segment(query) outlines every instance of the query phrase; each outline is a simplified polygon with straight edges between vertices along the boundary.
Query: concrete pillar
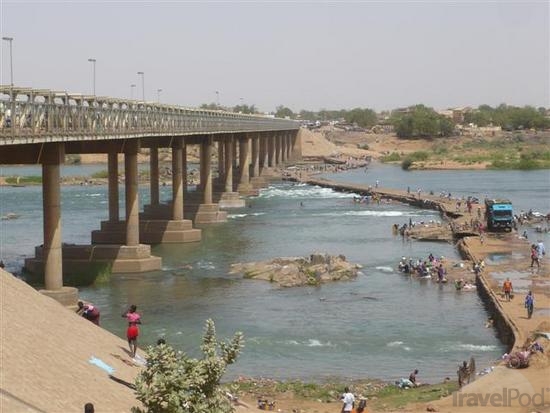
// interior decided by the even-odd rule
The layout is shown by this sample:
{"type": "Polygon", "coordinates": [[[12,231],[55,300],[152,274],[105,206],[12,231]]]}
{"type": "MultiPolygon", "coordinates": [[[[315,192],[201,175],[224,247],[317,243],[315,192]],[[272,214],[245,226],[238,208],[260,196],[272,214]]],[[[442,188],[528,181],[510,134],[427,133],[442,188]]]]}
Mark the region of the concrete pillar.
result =
{"type": "Polygon", "coordinates": [[[224,184],[225,188],[225,192],[233,192],[233,165],[234,161],[233,144],[234,137],[231,136],[226,138],[224,142],[225,152],[225,180],[224,184]]]}
{"type": "Polygon", "coordinates": [[[290,132],[286,132],[285,135],[287,144],[286,146],[287,150],[286,159],[288,160],[292,160],[292,139],[291,134],[290,132]]]}
{"type": "Polygon", "coordinates": [[[63,144],[44,144],[42,165],[43,195],[43,229],[44,237],[43,250],[44,272],[45,290],[59,290],[63,287],[62,266],[61,206],[60,189],[60,167],[64,158],[64,148],[63,144]]]}
{"type": "Polygon", "coordinates": [[[203,192],[203,204],[212,204],[212,171],[211,164],[212,142],[212,136],[208,135],[201,144],[200,150],[201,160],[200,158],[201,166],[201,185],[203,192]]]}
{"type": "Polygon", "coordinates": [[[279,133],[275,133],[274,140],[275,138],[275,165],[278,166],[281,162],[281,138],[280,140],[281,135],[279,133]]]}
{"type": "Polygon", "coordinates": [[[272,134],[265,139],[267,139],[268,151],[268,167],[273,167],[274,165],[275,151],[275,140],[276,134],[272,134]]]}
{"type": "Polygon", "coordinates": [[[217,142],[218,156],[218,175],[219,183],[224,182],[225,165],[224,154],[224,145],[221,139],[217,142]]]}
{"type": "Polygon", "coordinates": [[[259,134],[259,166],[260,174],[265,167],[267,167],[267,140],[265,136],[266,135],[259,134]]]}
{"type": "Polygon", "coordinates": [[[184,195],[187,191],[188,180],[187,176],[188,172],[187,171],[187,146],[185,142],[186,141],[183,141],[182,146],[182,184],[184,195]]]}
{"type": "Polygon", "coordinates": [[[159,205],[159,166],[158,147],[150,147],[150,204],[154,206],[159,205]]]}
{"type": "Polygon", "coordinates": [[[129,140],[125,146],[125,194],[126,216],[126,246],[135,246],[139,245],[139,211],[138,188],[138,166],[137,162],[138,144],[138,140],[129,140]]]}
{"type": "Polygon", "coordinates": [[[281,163],[285,163],[287,159],[287,149],[286,132],[282,132],[280,135],[281,145],[281,163]]]}
{"type": "Polygon", "coordinates": [[[250,142],[250,138],[246,135],[239,140],[239,170],[240,174],[239,181],[239,185],[249,185],[249,170],[250,156],[249,152],[250,142]]]}
{"type": "Polygon", "coordinates": [[[108,155],[108,194],[109,216],[109,222],[119,222],[119,198],[118,175],[118,152],[110,152],[108,155]]]}
{"type": "Polygon", "coordinates": [[[179,139],[173,142],[172,153],[172,200],[173,198],[172,207],[172,220],[183,220],[183,173],[182,166],[183,162],[182,151],[182,143],[179,139]]]}
{"type": "Polygon", "coordinates": [[[233,170],[236,171],[238,163],[237,162],[239,156],[240,158],[240,154],[238,150],[238,138],[234,136],[234,138],[232,142],[232,154],[233,166],[233,170]]]}
{"type": "Polygon", "coordinates": [[[252,142],[252,158],[251,177],[258,177],[259,175],[259,145],[260,141],[259,134],[255,134],[257,135],[252,138],[251,144],[252,142]]]}

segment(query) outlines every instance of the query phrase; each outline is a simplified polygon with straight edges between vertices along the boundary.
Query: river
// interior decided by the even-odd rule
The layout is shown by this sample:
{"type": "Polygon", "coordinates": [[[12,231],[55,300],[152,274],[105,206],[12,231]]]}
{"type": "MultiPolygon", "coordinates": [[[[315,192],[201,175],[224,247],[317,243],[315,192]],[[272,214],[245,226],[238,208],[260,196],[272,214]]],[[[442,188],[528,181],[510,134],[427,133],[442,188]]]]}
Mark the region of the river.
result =
{"type": "MultiPolygon", "coordinates": [[[[292,379],[321,380],[329,377],[399,379],[418,367],[420,380],[432,382],[455,376],[457,364],[473,355],[481,368],[491,365],[505,350],[493,329],[484,326],[487,315],[477,293],[456,292],[452,286],[414,280],[397,273],[394,269],[401,256],[427,257],[429,253],[453,259],[459,259],[451,244],[404,241],[391,233],[391,224],[412,221],[441,220],[436,212],[399,204],[359,205],[352,202],[353,195],[301,184],[277,183],[261,191],[260,197],[250,198],[249,207],[230,211],[228,222],[203,228],[203,239],[200,243],[156,246],[152,252],[163,257],[163,270],[152,274],[113,276],[109,282],[80,289],[81,297],[94,303],[101,309],[101,326],[124,338],[125,323],[120,315],[128,304],[135,303],[144,316],[139,345],[153,344],[162,335],[169,344],[197,356],[205,318],[213,318],[219,336],[228,337],[236,330],[244,332],[246,343],[242,355],[228,373],[228,378],[240,375],[292,379]],[[264,281],[246,280],[228,273],[230,263],[253,261],[279,256],[308,255],[315,251],[345,255],[349,261],[363,265],[362,273],[356,280],[315,287],[282,289],[264,281]]],[[[395,166],[376,165],[366,172],[359,170],[328,176],[347,182],[373,184],[378,178],[381,186],[451,192],[455,195],[494,196],[511,198],[516,208],[548,211],[548,171],[480,171],[406,172],[395,166]]],[[[32,255],[34,246],[42,243],[41,188],[29,186],[20,188],[0,187],[0,216],[12,211],[20,215],[20,219],[0,221],[0,254],[10,271],[18,271],[25,257],[32,255]]],[[[67,186],[62,188],[63,242],[90,243],[90,234],[107,215],[107,188],[103,186],[67,186]]],[[[148,202],[148,189],[141,187],[141,205],[148,202]]],[[[163,186],[160,199],[170,199],[170,189],[163,186]]]]}

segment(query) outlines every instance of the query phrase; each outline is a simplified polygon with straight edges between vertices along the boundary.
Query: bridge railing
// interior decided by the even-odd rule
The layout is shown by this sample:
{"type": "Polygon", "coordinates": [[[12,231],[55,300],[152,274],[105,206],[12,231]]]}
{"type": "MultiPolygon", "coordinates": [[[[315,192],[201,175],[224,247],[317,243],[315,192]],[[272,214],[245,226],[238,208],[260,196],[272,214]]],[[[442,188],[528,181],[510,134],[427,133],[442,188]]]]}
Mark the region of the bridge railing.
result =
{"type": "Polygon", "coordinates": [[[296,130],[300,127],[297,121],[258,115],[237,114],[223,111],[196,109],[140,101],[72,94],[47,90],[18,88],[7,86],[0,86],[0,145],[14,143],[21,140],[46,138],[54,136],[61,137],[72,137],[131,136],[158,136],[229,132],[296,130]]]}

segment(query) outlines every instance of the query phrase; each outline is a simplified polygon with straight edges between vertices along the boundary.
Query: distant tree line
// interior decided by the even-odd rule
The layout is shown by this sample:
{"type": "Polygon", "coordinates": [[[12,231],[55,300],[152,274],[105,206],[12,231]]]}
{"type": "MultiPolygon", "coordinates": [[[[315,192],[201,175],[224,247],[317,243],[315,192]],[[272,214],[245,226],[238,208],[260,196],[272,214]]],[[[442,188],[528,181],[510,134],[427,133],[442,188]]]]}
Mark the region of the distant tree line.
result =
{"type": "Polygon", "coordinates": [[[330,110],[322,109],[318,112],[303,110],[298,113],[295,113],[287,107],[281,105],[276,108],[275,116],[284,118],[299,119],[311,121],[336,121],[344,119],[346,123],[354,124],[363,128],[371,128],[377,124],[377,115],[374,110],[366,108],[355,108],[351,110],[330,110]]]}
{"type": "Polygon", "coordinates": [[[488,105],[481,105],[476,110],[466,113],[464,117],[464,123],[467,124],[471,123],[482,127],[492,125],[501,127],[505,130],[532,129],[530,128],[541,129],[550,128],[550,119],[546,117],[546,109],[542,107],[537,109],[531,106],[518,107],[502,104],[494,108],[488,105]]]}
{"type": "MultiPolygon", "coordinates": [[[[494,108],[488,105],[482,105],[477,108],[465,112],[463,124],[474,124],[481,127],[488,126],[500,126],[503,130],[536,129],[543,129],[550,128],[550,119],[546,115],[546,109],[542,107],[538,108],[530,106],[518,107],[502,104],[494,108]]],[[[419,104],[407,108],[381,113],[394,127],[397,136],[404,139],[451,136],[455,129],[455,123],[449,118],[438,113],[432,108],[419,104]]],[[[301,110],[300,112],[294,112],[289,108],[283,105],[278,105],[274,114],[276,117],[283,118],[298,119],[311,122],[342,121],[367,129],[371,128],[379,123],[379,117],[374,110],[367,108],[361,108],[333,110],[322,109],[318,111],[301,110]]],[[[223,107],[214,103],[206,104],[199,106],[204,109],[231,111],[235,113],[251,114],[260,113],[254,104],[250,105],[243,104],[232,107],[223,107]]]]}
{"type": "Polygon", "coordinates": [[[219,105],[215,103],[208,103],[210,104],[203,103],[200,107],[201,109],[212,110],[220,110],[229,111],[234,113],[251,114],[255,114],[259,113],[258,109],[256,108],[254,104],[250,105],[243,104],[232,107],[226,107],[219,105]]]}
{"type": "MultiPolygon", "coordinates": [[[[474,124],[481,127],[492,125],[501,127],[505,130],[534,129],[543,129],[550,128],[550,119],[546,115],[545,107],[535,108],[531,106],[518,107],[502,104],[494,108],[488,105],[482,105],[475,109],[465,112],[463,124],[474,124]]],[[[394,126],[397,136],[405,139],[429,137],[442,137],[452,135],[455,129],[455,122],[447,117],[424,105],[420,104],[406,108],[392,111],[388,121],[394,126]]],[[[287,107],[281,105],[276,108],[275,117],[306,120],[311,121],[336,121],[343,120],[348,123],[355,124],[363,128],[371,128],[378,123],[378,116],[374,110],[366,108],[357,108],[350,110],[330,110],[322,109],[316,112],[304,110],[295,113],[287,107]]]]}

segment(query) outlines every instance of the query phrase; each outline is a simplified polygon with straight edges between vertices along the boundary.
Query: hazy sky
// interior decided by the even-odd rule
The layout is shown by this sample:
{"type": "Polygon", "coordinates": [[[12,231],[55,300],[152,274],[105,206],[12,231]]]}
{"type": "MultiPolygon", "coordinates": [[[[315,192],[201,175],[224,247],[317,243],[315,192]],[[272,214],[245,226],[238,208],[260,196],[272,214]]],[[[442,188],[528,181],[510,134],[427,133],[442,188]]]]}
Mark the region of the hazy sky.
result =
{"type": "MultiPolygon", "coordinates": [[[[14,83],[18,86],[64,90],[76,93],[92,93],[92,65],[87,58],[96,58],[96,90],[98,95],[130,97],[132,83],[137,84],[135,95],[141,97],[141,80],[135,72],[145,71],[145,92],[147,100],[156,100],[159,87],[162,102],[190,106],[216,101],[217,90],[221,105],[254,104],[263,111],[271,111],[280,103],[296,110],[304,109],[369,107],[379,110],[422,103],[439,109],[456,106],[506,103],[516,105],[550,106],[549,1],[464,1],[260,2],[194,2],[172,1],[141,2],[0,0],[1,35],[14,37],[13,46],[14,83]]],[[[9,85],[9,50],[7,41],[2,41],[1,82],[9,85]]]]}

